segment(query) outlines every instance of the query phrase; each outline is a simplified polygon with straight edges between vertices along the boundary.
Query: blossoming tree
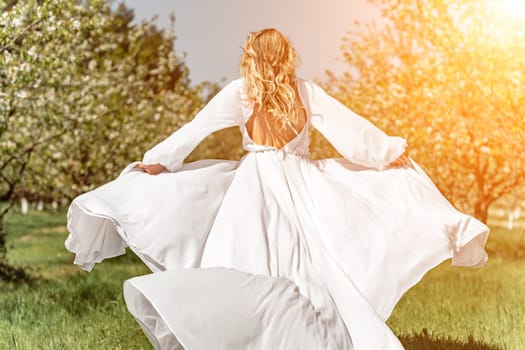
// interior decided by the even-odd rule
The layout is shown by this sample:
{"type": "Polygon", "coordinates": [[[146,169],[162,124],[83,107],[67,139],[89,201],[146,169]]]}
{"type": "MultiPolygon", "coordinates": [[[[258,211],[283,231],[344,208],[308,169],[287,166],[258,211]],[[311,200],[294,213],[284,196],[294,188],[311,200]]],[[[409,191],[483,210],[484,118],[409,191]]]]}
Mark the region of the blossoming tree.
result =
{"type": "MultiPolygon", "coordinates": [[[[43,1],[30,0],[24,1],[0,0],[0,223],[14,202],[15,196],[20,194],[33,195],[50,199],[71,198],[113,178],[129,162],[140,159],[145,149],[159,141],[190,118],[202,103],[199,97],[199,87],[191,89],[187,70],[182,57],[175,54],[173,45],[175,37],[171,29],[164,31],[157,30],[151,21],[133,25],[133,13],[122,6],[113,11],[107,1],[97,0],[80,2],[71,0],[43,1]]],[[[5,236],[0,224],[0,268],[5,261],[5,236]]]]}
{"type": "Polygon", "coordinates": [[[457,206],[486,222],[490,205],[500,198],[512,192],[525,182],[525,154],[519,150],[525,145],[525,59],[525,8],[518,12],[517,2],[487,0],[479,1],[424,1],[372,0],[382,12],[383,20],[381,24],[364,26],[360,25],[344,39],[341,52],[349,71],[340,75],[329,72],[328,89],[352,108],[390,133],[408,137],[409,154],[424,167],[443,193],[457,206]]]}

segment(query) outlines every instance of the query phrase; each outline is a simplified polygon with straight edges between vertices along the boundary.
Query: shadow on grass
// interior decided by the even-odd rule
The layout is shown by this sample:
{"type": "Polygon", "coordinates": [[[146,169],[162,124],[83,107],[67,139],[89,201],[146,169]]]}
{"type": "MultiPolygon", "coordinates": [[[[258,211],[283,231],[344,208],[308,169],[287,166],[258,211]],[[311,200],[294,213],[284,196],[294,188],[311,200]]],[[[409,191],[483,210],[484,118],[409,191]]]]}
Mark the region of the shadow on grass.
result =
{"type": "Polygon", "coordinates": [[[32,283],[32,276],[26,268],[13,266],[5,262],[5,259],[0,257],[0,282],[13,283],[32,283]]]}
{"type": "Polygon", "coordinates": [[[476,340],[471,336],[466,341],[450,338],[452,337],[446,337],[434,336],[428,333],[429,332],[424,328],[421,334],[403,335],[398,336],[406,350],[503,350],[503,348],[497,346],[486,344],[482,341],[476,340]]]}

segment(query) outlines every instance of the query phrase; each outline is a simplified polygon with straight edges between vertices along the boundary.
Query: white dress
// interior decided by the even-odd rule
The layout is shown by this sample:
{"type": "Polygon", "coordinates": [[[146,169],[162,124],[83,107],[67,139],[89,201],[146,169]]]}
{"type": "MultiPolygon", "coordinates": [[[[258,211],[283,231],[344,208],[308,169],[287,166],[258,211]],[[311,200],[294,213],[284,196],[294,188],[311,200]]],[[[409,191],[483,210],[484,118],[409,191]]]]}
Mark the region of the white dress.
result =
{"type": "Polygon", "coordinates": [[[242,78],[228,83],[191,121],[146,153],[142,162],[163,164],[169,171],[153,176],[133,168],[136,162],[127,166],[115,180],[75,198],[69,207],[67,248],[76,255],[74,262],[89,271],[98,261],[124,253],[127,245],[155,273],[130,279],[124,283],[124,294],[127,305],[156,349],[302,349],[402,349],[401,344],[385,323],[401,296],[429,270],[450,257],[454,265],[475,267],[485,265],[487,258],[484,248],[489,232],[488,227],[474,218],[458,211],[446,200],[420,167],[412,161],[414,168],[389,166],[406,148],[406,139],[389,136],[333,98],[313,82],[297,78],[299,96],[307,111],[307,123],[303,130],[282,148],[255,144],[244,127],[254,108],[244,92],[242,78]],[[247,154],[240,160],[204,160],[183,164],[186,156],[210,133],[230,126],[239,126],[247,154]],[[320,131],[345,158],[309,160],[308,130],[312,126],[320,131]]]}

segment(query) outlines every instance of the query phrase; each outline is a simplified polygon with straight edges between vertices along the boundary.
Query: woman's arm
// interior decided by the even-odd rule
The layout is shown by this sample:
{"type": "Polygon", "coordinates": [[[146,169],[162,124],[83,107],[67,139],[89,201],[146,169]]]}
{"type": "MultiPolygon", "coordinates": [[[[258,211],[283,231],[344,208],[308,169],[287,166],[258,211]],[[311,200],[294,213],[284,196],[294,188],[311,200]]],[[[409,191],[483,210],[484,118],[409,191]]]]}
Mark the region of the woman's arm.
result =
{"type": "Polygon", "coordinates": [[[145,172],[151,175],[156,175],[160,173],[168,170],[166,167],[159,163],[150,164],[138,163],[133,168],[141,169],[145,172]]]}
{"type": "Polygon", "coordinates": [[[309,85],[310,105],[312,116],[311,123],[317,130],[321,132],[341,155],[352,162],[381,170],[391,165],[398,166],[410,165],[409,159],[403,154],[408,142],[403,138],[395,136],[389,136],[370,122],[351,110],[311,81],[309,85]]]}
{"type": "Polygon", "coordinates": [[[157,174],[165,170],[172,172],[179,170],[182,166],[184,160],[191,152],[205,137],[218,130],[238,125],[242,122],[242,112],[239,95],[239,85],[242,81],[238,79],[229,83],[214,96],[199,112],[192,120],[177,130],[170,136],[146,152],[141,163],[134,167],[142,169],[150,174],[157,174]]]}
{"type": "Polygon", "coordinates": [[[401,167],[407,166],[413,168],[415,168],[414,167],[408,156],[404,154],[401,155],[401,156],[396,159],[396,160],[390,163],[391,166],[403,166],[401,167]]]}

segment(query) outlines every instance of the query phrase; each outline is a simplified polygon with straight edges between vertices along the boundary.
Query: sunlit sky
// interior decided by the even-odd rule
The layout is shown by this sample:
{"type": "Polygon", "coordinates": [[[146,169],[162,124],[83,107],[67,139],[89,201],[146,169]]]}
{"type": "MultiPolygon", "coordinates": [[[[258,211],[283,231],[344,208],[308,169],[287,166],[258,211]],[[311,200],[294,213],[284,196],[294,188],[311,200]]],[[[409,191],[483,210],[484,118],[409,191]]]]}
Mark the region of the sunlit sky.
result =
{"type": "Polygon", "coordinates": [[[136,22],[158,15],[157,27],[169,27],[169,13],[175,14],[175,33],[177,37],[175,48],[178,54],[186,53],[186,62],[190,69],[190,78],[194,84],[203,80],[218,81],[224,78],[228,81],[238,77],[238,63],[242,52],[241,47],[248,33],[268,27],[277,28],[290,38],[301,57],[302,64],[297,70],[297,74],[305,79],[324,80],[326,76],[325,71],[329,69],[335,72],[343,72],[344,66],[339,59],[342,57],[340,48],[344,34],[355,26],[355,21],[366,22],[378,19],[378,10],[364,0],[259,0],[124,0],[125,5],[134,10],[136,22]]]}

